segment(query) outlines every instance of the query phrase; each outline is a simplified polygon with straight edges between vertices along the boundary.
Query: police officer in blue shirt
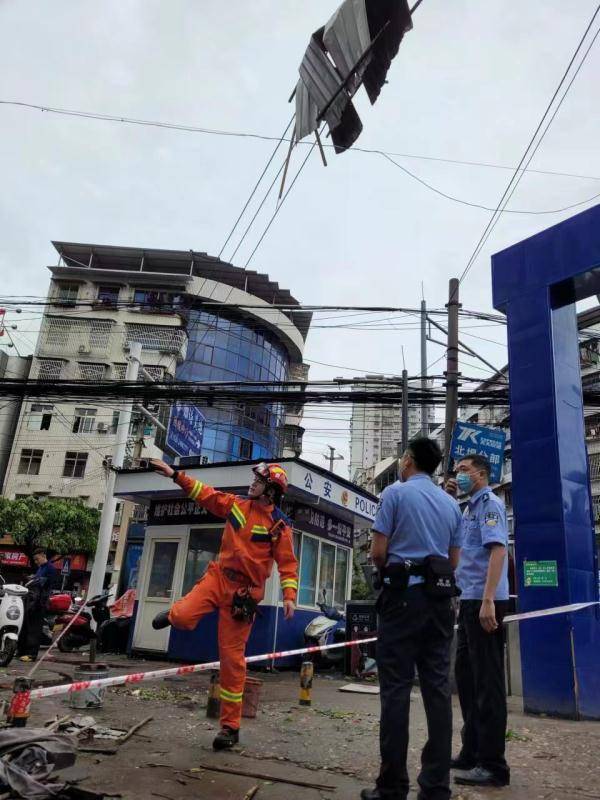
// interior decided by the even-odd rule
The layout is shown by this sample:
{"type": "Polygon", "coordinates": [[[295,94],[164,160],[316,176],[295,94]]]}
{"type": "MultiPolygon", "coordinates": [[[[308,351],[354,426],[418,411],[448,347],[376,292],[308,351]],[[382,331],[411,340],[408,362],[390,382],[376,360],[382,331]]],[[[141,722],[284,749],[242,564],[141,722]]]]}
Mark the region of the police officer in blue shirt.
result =
{"type": "Polygon", "coordinates": [[[381,766],[375,789],[362,791],[361,800],[406,800],[410,788],[407,767],[410,697],[416,667],[427,718],[429,739],[422,753],[422,766],[418,779],[420,800],[446,800],[452,795],[449,789],[452,727],[451,695],[449,682],[450,654],[455,618],[452,600],[455,591],[453,570],[458,562],[462,535],[460,510],[456,501],[432,482],[432,475],[443,457],[437,443],[427,438],[419,438],[411,441],[399,464],[400,481],[384,489],[373,526],[371,557],[380,574],[382,589],[377,602],[378,618],[377,658],[381,696],[380,742],[381,766]]]}
{"type": "Polygon", "coordinates": [[[445,489],[453,494],[457,489],[471,495],[463,514],[463,547],[456,576],[461,591],[455,674],[463,718],[462,747],[459,755],[452,762],[452,768],[463,771],[455,776],[456,783],[475,786],[504,786],[510,783],[510,771],[505,758],[505,741],[507,718],[504,659],[504,631],[502,621],[508,609],[509,593],[507,545],[508,533],[504,503],[491,491],[489,484],[490,463],[483,455],[470,455],[458,462],[456,481],[449,481],[445,489]]]}

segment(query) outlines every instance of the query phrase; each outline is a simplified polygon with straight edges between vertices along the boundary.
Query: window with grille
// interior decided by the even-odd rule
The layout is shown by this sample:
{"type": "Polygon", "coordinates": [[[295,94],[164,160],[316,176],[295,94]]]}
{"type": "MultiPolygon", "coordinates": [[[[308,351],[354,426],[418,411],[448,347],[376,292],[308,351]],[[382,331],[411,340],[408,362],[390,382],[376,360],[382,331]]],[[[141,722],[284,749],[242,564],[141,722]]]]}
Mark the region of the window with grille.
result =
{"type": "Polygon", "coordinates": [[[95,425],[97,410],[96,408],[76,408],[73,429],[72,429],[74,433],[89,433],[93,431],[95,425]]]}
{"type": "Polygon", "coordinates": [[[63,472],[63,477],[80,478],[84,477],[88,456],[87,452],[66,451],[63,472]]]}
{"type": "Polygon", "coordinates": [[[18,474],[35,475],[39,475],[43,454],[43,450],[33,449],[23,449],[21,452],[20,460],[18,468],[18,474]]]}
{"type": "Polygon", "coordinates": [[[185,338],[184,329],[166,326],[158,326],[134,324],[126,324],[125,346],[129,346],[133,342],[139,342],[144,350],[154,350],[162,352],[175,353],[179,353],[183,345],[185,338]]]}
{"type": "Polygon", "coordinates": [[[61,360],[55,360],[45,359],[38,362],[38,380],[52,380],[52,381],[60,379],[62,369],[64,362],[61,360]]]}
{"type": "Polygon", "coordinates": [[[90,322],[89,335],[89,343],[91,349],[104,350],[107,348],[109,343],[111,330],[113,323],[109,321],[97,320],[93,320],[90,322]]]}
{"type": "Polygon", "coordinates": [[[69,340],[70,333],[72,326],[70,321],[62,318],[50,318],[47,320],[44,340],[46,344],[54,347],[67,348],[69,340]]]}
{"type": "Polygon", "coordinates": [[[592,481],[600,480],[600,453],[596,454],[589,455],[589,459],[590,477],[592,481]]]}
{"type": "Polygon", "coordinates": [[[600,497],[594,496],[592,499],[592,506],[594,519],[597,525],[600,521],[600,497]]]}
{"type": "Polygon", "coordinates": [[[75,305],[78,297],[79,285],[76,283],[62,283],[57,285],[56,298],[58,303],[66,305],[75,305]]]}
{"type": "Polygon", "coordinates": [[[27,421],[27,426],[28,430],[38,431],[41,430],[49,430],[51,424],[53,405],[49,404],[45,404],[33,403],[27,421]]]}
{"type": "Polygon", "coordinates": [[[127,365],[125,364],[113,364],[112,369],[112,374],[113,380],[121,381],[125,381],[127,365]]]}
{"type": "Polygon", "coordinates": [[[105,369],[105,364],[85,363],[80,363],[78,364],[79,372],[79,376],[81,380],[92,381],[100,381],[104,379],[105,369]]]}
{"type": "MultiPolygon", "coordinates": [[[[164,367],[158,366],[144,365],[144,368],[154,380],[159,382],[162,381],[164,374],[164,367]]],[[[145,381],[146,379],[143,373],[140,372],[138,378],[139,381],[145,381]]]]}

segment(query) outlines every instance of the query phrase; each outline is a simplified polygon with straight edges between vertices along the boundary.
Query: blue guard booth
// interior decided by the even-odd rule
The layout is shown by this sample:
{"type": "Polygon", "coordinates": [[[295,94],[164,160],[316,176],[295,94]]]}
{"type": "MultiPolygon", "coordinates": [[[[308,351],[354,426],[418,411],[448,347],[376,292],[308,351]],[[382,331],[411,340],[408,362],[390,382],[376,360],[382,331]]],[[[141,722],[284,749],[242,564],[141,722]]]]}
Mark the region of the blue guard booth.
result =
{"type": "MultiPolygon", "coordinates": [[[[519,610],[526,611],[598,600],[598,568],[589,484],[575,302],[600,293],[600,205],[496,254],[492,260],[494,306],[507,314],[510,381],[510,403],[513,464],[513,494],[518,581],[519,610]]],[[[523,622],[520,633],[525,711],[577,718],[600,719],[600,617],[597,604],[582,611],[523,622]]]]}
{"type": "MultiPolygon", "coordinates": [[[[284,621],[281,594],[276,565],[266,587],[266,593],[247,648],[248,656],[302,647],[304,627],[318,612],[317,604],[325,590],[327,602],[343,609],[350,596],[352,576],[352,550],[355,531],[370,526],[376,510],[377,498],[338,476],[299,459],[284,459],[279,462],[287,470],[290,483],[284,510],[293,521],[295,551],[300,565],[298,607],[292,622],[284,621]]],[[[138,580],[138,596],[132,644],[133,651],[191,662],[213,661],[218,658],[216,613],[209,615],[191,633],[168,629],[155,632],[150,624],[154,616],[190,590],[219,550],[224,521],[211,515],[186,498],[172,482],[151,471],[122,471],[117,478],[115,495],[148,506],[148,518],[138,580]]],[[[257,462],[186,466],[186,473],[204,483],[228,492],[245,495],[252,477],[251,466],[257,462]]]]}

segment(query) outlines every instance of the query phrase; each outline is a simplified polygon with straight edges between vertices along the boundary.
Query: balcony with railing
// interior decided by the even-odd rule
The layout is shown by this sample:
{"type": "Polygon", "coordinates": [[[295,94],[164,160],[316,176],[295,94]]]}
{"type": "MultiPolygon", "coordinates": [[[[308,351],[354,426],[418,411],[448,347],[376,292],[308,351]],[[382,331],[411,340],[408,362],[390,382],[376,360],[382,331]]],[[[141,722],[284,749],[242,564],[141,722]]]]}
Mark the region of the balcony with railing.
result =
{"type": "Polygon", "coordinates": [[[124,346],[127,347],[133,342],[141,343],[143,351],[152,351],[164,354],[173,355],[180,361],[184,360],[187,344],[187,334],[183,328],[172,326],[159,326],[140,324],[125,324],[124,346]]]}
{"type": "Polygon", "coordinates": [[[38,348],[38,355],[77,356],[103,356],[108,353],[111,334],[115,323],[109,320],[79,319],[60,317],[47,317],[42,328],[38,348]]]}

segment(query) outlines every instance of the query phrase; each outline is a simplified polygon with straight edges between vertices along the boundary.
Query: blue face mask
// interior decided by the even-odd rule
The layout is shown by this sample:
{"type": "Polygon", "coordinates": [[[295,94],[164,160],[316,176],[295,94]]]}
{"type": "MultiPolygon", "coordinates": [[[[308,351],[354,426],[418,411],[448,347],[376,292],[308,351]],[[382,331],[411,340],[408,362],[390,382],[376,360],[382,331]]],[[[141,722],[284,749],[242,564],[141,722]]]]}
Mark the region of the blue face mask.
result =
{"type": "Polygon", "coordinates": [[[468,493],[472,491],[473,485],[473,479],[468,474],[463,472],[459,472],[456,479],[458,488],[463,492],[468,493]]]}

